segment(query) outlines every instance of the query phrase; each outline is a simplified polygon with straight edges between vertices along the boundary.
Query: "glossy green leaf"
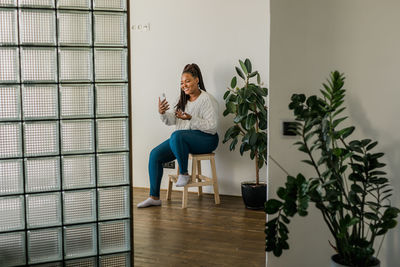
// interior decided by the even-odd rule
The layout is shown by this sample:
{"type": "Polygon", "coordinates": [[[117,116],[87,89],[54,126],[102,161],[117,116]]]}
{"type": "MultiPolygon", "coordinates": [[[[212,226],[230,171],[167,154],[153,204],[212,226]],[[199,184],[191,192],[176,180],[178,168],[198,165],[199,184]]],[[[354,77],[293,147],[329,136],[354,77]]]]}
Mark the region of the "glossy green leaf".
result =
{"type": "Polygon", "coordinates": [[[252,71],[252,66],[251,61],[247,58],[246,58],[244,63],[248,72],[251,73],[252,71]]]}
{"type": "Polygon", "coordinates": [[[247,74],[248,76],[248,71],[243,61],[241,60],[239,60],[240,65],[242,69],[246,76],[247,74]]]}
{"type": "Polygon", "coordinates": [[[237,80],[236,76],[234,76],[231,81],[231,88],[234,89],[235,88],[237,84],[237,80]]]}
{"type": "Polygon", "coordinates": [[[235,67],[237,73],[241,78],[245,80],[246,79],[242,71],[237,67],[235,67]]]}

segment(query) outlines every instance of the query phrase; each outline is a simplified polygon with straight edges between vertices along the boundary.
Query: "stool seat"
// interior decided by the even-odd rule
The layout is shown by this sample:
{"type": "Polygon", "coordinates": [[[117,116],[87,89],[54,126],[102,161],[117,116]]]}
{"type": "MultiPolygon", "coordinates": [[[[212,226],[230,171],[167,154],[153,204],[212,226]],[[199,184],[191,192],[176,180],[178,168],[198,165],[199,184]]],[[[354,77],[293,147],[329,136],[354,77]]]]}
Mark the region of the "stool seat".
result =
{"type": "MultiPolygon", "coordinates": [[[[211,153],[207,154],[189,154],[189,159],[192,160],[192,170],[190,176],[190,181],[183,187],[182,208],[187,208],[188,188],[193,187],[198,187],[198,195],[201,196],[202,192],[202,186],[213,186],[214,194],[215,204],[220,204],[220,201],[218,189],[218,184],[216,171],[215,160],[215,153],[211,153]],[[201,160],[209,160],[211,165],[212,177],[209,177],[202,175],[201,164],[201,160]]],[[[179,166],[178,166],[176,175],[169,175],[169,179],[166,199],[169,200],[171,199],[172,184],[177,182],[178,177],[179,173],[179,166]]]]}

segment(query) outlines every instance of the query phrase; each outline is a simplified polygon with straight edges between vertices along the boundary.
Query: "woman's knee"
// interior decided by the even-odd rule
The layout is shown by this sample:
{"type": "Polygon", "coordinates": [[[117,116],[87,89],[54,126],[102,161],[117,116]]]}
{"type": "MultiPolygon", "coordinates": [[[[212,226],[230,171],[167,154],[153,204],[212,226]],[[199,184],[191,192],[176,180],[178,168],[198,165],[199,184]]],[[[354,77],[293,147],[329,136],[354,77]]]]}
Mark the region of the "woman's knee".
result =
{"type": "Polygon", "coordinates": [[[159,148],[157,147],[156,147],[151,150],[149,160],[152,161],[152,160],[155,161],[159,161],[162,156],[162,154],[159,148]]]}
{"type": "Polygon", "coordinates": [[[176,130],[178,131],[174,131],[171,135],[170,139],[170,143],[173,142],[178,142],[182,140],[184,135],[186,131],[187,130],[176,130]]]}

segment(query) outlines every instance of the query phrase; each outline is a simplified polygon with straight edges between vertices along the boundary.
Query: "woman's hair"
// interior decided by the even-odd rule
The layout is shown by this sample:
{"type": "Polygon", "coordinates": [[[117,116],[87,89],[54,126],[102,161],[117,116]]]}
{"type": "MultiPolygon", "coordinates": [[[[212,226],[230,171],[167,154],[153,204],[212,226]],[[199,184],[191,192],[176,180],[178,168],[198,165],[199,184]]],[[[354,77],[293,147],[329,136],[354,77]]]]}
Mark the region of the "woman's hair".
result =
{"type": "MultiPolygon", "coordinates": [[[[198,78],[199,80],[199,89],[206,91],[200,69],[198,65],[194,63],[190,64],[187,64],[184,68],[182,72],[182,74],[187,73],[191,74],[194,78],[198,78]]],[[[179,109],[183,111],[185,110],[185,107],[190,96],[185,94],[184,91],[180,90],[180,97],[179,101],[175,107],[177,111],[179,109]]]]}

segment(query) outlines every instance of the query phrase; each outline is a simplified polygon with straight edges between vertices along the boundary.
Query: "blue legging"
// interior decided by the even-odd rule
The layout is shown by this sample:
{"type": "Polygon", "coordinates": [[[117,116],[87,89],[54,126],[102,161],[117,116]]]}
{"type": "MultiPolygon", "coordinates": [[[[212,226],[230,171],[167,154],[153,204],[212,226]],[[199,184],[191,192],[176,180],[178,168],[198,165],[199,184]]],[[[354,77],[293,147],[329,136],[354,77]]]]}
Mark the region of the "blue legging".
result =
{"type": "Polygon", "coordinates": [[[208,134],[198,130],[178,130],[173,132],[170,138],[156,147],[151,151],[149,161],[150,191],[150,195],[159,198],[161,181],[163,174],[163,170],[162,163],[164,163],[177,159],[179,166],[179,170],[182,175],[188,172],[188,157],[189,153],[200,154],[210,153],[217,148],[219,139],[217,134],[214,135],[208,134]]]}

